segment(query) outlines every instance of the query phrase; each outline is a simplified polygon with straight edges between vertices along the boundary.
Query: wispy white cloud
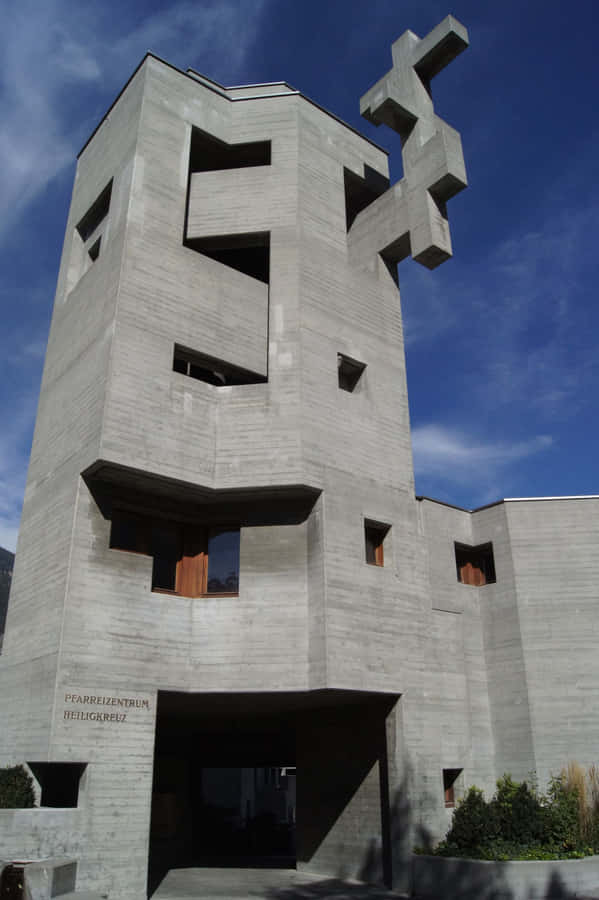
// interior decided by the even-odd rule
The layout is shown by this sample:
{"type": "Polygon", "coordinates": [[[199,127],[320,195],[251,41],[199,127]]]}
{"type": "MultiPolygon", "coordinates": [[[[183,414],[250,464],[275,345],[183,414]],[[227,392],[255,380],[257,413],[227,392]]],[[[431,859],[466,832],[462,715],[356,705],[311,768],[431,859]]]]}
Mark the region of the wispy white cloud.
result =
{"type": "Polygon", "coordinates": [[[457,480],[470,479],[473,473],[473,467],[495,467],[509,464],[545,449],[553,443],[550,435],[540,435],[528,440],[511,443],[507,442],[486,442],[459,430],[432,424],[415,428],[412,432],[412,442],[414,451],[418,456],[418,470],[426,474],[445,474],[457,480]]]}
{"type": "Polygon", "coordinates": [[[206,0],[201,4],[184,0],[164,5],[158,12],[128,25],[126,8],[118,17],[107,15],[96,5],[76,5],[68,0],[24,0],[5,14],[0,39],[0,81],[7,86],[0,97],[3,125],[0,140],[0,194],[3,198],[3,216],[0,225],[0,239],[16,226],[28,205],[60,171],[73,161],[76,151],[116,92],[148,49],[168,58],[180,57],[181,47],[188,47],[193,59],[173,61],[182,65],[204,65],[212,76],[236,79],[252,41],[266,0],[206,0]]]}
{"type": "Polygon", "coordinates": [[[408,361],[413,367],[432,352],[441,359],[450,354],[455,378],[464,377],[464,388],[456,393],[456,410],[462,397],[468,395],[469,404],[461,403],[463,422],[476,410],[493,410],[495,416],[501,411],[517,420],[520,415],[547,422],[574,415],[589,398],[582,386],[598,382],[599,368],[591,330],[580,328],[587,310],[594,309],[594,297],[589,296],[589,285],[595,283],[588,270],[596,258],[592,244],[597,207],[591,195],[580,199],[579,208],[564,207],[535,228],[516,227],[511,235],[483,258],[458,260],[449,268],[431,273],[405,270],[403,300],[408,361]]]}
{"type": "Polygon", "coordinates": [[[505,470],[518,463],[551,447],[553,440],[550,435],[539,435],[520,441],[498,440],[482,440],[479,436],[461,429],[434,424],[415,427],[412,431],[412,441],[416,479],[427,485],[440,486],[471,486],[472,505],[482,504],[498,497],[498,487],[506,481],[505,470]]]}
{"type": "Polygon", "coordinates": [[[25,485],[26,469],[24,461],[27,457],[33,419],[37,402],[37,387],[27,391],[21,391],[15,399],[15,407],[10,415],[3,417],[3,428],[0,434],[0,545],[14,552],[18,533],[21,509],[25,485]]]}

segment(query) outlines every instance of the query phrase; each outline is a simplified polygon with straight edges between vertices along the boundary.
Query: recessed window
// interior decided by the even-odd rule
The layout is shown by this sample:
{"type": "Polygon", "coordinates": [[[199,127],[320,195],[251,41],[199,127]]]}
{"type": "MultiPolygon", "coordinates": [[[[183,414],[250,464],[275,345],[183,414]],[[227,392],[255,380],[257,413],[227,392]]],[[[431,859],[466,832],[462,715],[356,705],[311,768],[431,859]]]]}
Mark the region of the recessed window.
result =
{"type": "Polygon", "coordinates": [[[30,768],[41,787],[40,807],[71,808],[77,807],[80,781],[82,775],[86,767],[87,763],[59,762],[27,762],[30,768]]]}
{"type": "Polygon", "coordinates": [[[112,186],[112,179],[76,226],[76,229],[84,243],[90,238],[107,215],[109,210],[112,186]]]}
{"type": "Polygon", "coordinates": [[[175,344],[173,360],[173,370],[177,372],[218,387],[236,385],[262,383],[267,381],[266,377],[250,371],[175,344]]]}
{"type": "Polygon", "coordinates": [[[242,273],[268,284],[270,275],[270,232],[253,232],[244,234],[226,235],[188,239],[184,241],[185,246],[211,258],[242,273]]]}
{"type": "Polygon", "coordinates": [[[456,783],[463,770],[461,769],[443,769],[444,804],[446,808],[453,808],[456,804],[456,793],[457,785],[456,783]]]}
{"type": "Polygon", "coordinates": [[[95,262],[99,255],[100,251],[101,239],[101,235],[92,245],[88,250],[88,255],[92,262],[95,262]]]}
{"type": "Polygon", "coordinates": [[[338,385],[340,389],[350,392],[354,392],[360,381],[367,364],[365,364],[341,354],[337,354],[338,376],[338,385]]]}
{"type": "Polygon", "coordinates": [[[152,556],[152,590],[191,597],[218,595],[238,595],[239,586],[240,528],[225,526],[205,527],[151,518],[123,511],[115,511],[113,515],[110,542],[111,548],[152,556]]]}
{"type": "Polygon", "coordinates": [[[269,165],[271,164],[271,140],[231,144],[217,138],[193,126],[192,131],[190,151],[190,173],[269,165]]]}
{"type": "Polygon", "coordinates": [[[101,248],[104,242],[107,229],[107,218],[110,206],[112,187],[112,179],[74,228],[72,247],[67,274],[67,293],[71,292],[83,276],[88,272],[99,257],[101,248]]]}
{"type": "Polygon", "coordinates": [[[482,586],[496,581],[493,551],[493,547],[491,542],[475,546],[470,546],[455,542],[455,556],[458,582],[472,586],[482,586]]]}
{"type": "Polygon", "coordinates": [[[384,542],[390,528],[389,525],[366,520],[364,524],[365,548],[365,557],[366,561],[369,565],[380,566],[384,566],[384,542]]]}

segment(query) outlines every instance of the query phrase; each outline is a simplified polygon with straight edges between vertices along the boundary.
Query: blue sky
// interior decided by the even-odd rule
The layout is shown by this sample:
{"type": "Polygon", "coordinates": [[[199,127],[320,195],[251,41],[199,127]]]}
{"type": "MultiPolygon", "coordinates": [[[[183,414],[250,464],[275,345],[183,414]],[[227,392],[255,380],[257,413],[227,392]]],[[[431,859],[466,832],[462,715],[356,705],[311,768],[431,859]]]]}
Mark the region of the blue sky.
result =
{"type": "Polygon", "coordinates": [[[486,0],[344,0],[212,0],[94,4],[79,0],[7,0],[0,37],[0,191],[3,213],[0,223],[0,409],[0,545],[14,550],[48,328],[77,152],[148,48],[181,68],[191,66],[224,84],[285,80],[390,150],[393,179],[401,177],[400,148],[395,134],[359,119],[359,97],[391,67],[390,45],[407,27],[423,36],[449,12],[469,27],[471,47],[432,82],[436,112],[461,131],[470,185],[448,205],[455,258],[431,273],[407,259],[400,268],[417,491],[470,508],[507,496],[599,493],[597,466],[599,364],[596,345],[599,332],[597,222],[599,206],[599,130],[597,29],[599,18],[598,0],[486,0]]]}

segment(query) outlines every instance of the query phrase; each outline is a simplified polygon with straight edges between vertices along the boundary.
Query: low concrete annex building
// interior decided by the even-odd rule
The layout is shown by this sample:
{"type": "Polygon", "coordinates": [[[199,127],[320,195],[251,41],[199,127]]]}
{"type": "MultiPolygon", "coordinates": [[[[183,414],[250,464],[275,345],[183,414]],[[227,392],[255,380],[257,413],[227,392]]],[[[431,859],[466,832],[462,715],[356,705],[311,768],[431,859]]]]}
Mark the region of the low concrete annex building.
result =
{"type": "Polygon", "coordinates": [[[184,73],[148,54],[80,154],[60,270],[0,667],[0,764],[28,763],[40,786],[42,809],[0,814],[0,858],[76,857],[79,888],[137,900],[145,896],[148,862],[153,885],[168,868],[258,859],[404,886],[411,844],[441,836],[460,786],[473,782],[488,789],[504,770],[521,777],[535,769],[542,781],[571,757],[590,764],[599,738],[598,666],[599,498],[504,501],[473,513],[415,496],[396,263],[409,255],[431,269],[451,255],[446,203],[466,182],[459,135],[434,113],[429,81],[468,44],[465,28],[449,16],[423,40],[408,31],[393,45],[393,69],[361,99],[365,117],[401,132],[405,178],[389,186],[386,152],[284,83],[225,88],[192,71],[184,73]]]}

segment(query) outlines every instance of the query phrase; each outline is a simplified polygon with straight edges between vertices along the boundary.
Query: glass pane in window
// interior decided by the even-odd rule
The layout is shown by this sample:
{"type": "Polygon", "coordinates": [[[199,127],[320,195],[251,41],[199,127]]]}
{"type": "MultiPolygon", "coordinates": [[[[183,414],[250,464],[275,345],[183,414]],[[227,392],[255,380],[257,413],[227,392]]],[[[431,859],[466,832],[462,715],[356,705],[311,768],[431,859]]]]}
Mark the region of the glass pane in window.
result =
{"type": "Polygon", "coordinates": [[[227,530],[210,530],[208,545],[208,566],[207,593],[238,593],[239,581],[239,558],[240,536],[239,529],[227,530]]]}
{"type": "Polygon", "coordinates": [[[152,589],[176,590],[176,578],[177,562],[181,554],[181,537],[179,527],[166,523],[154,523],[152,529],[152,552],[154,557],[152,579],[152,589]]]}

